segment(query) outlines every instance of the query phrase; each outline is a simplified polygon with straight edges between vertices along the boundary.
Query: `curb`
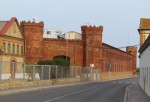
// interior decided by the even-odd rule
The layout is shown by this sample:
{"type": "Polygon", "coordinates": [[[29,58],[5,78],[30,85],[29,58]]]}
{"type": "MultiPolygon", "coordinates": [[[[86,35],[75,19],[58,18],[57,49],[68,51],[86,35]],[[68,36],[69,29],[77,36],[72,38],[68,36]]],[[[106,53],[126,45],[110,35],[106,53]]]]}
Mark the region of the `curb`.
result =
{"type": "Polygon", "coordinates": [[[110,81],[121,80],[126,79],[137,78],[137,76],[133,76],[135,77],[131,77],[121,78],[114,79],[104,80],[100,80],[100,82],[105,82],[110,81]]]}

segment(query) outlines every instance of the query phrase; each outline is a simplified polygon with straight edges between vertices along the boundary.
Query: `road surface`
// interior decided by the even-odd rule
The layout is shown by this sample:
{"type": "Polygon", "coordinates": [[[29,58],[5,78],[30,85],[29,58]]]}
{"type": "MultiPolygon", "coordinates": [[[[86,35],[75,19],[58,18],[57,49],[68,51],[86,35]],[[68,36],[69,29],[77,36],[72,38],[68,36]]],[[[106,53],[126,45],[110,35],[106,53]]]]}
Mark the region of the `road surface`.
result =
{"type": "Polygon", "coordinates": [[[127,86],[135,82],[137,82],[137,78],[133,78],[131,79],[119,80],[115,81],[103,82],[93,82],[85,84],[72,85],[72,86],[70,85],[63,87],[52,88],[41,90],[26,92],[14,94],[5,95],[1,95],[0,98],[0,102],[123,102],[125,93],[125,90],[127,86]]]}

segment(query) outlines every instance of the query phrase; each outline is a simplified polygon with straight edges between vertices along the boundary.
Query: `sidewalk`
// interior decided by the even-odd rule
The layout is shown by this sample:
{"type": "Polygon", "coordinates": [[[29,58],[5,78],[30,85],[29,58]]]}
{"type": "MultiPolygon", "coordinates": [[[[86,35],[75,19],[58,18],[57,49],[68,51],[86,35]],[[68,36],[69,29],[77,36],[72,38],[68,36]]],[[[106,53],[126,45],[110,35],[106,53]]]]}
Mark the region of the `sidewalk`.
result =
{"type": "Polygon", "coordinates": [[[126,97],[124,101],[125,102],[150,102],[150,98],[144,91],[143,89],[142,91],[142,89],[139,84],[140,83],[135,83],[127,87],[126,92],[126,96],[124,97],[126,97]]]}

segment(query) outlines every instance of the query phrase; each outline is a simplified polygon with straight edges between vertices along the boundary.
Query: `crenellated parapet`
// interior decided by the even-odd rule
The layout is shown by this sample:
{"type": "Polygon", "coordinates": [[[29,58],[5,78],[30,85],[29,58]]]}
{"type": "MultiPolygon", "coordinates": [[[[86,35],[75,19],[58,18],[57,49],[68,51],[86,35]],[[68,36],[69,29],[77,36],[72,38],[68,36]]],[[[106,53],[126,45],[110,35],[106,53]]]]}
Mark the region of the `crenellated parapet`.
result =
{"type": "Polygon", "coordinates": [[[21,20],[20,25],[21,30],[26,37],[28,34],[33,34],[34,37],[34,34],[38,34],[37,33],[41,35],[42,37],[43,33],[44,22],[40,21],[42,22],[36,23],[34,20],[33,22],[29,21],[25,22],[27,21],[22,21],[21,20]]]}
{"type": "Polygon", "coordinates": [[[89,25],[91,26],[84,25],[82,27],[81,25],[81,30],[84,31],[103,31],[103,26],[96,27],[95,25],[93,26],[89,25]]]}
{"type": "Polygon", "coordinates": [[[32,28],[43,28],[44,26],[44,22],[40,21],[42,22],[36,23],[34,20],[33,22],[29,21],[25,22],[27,21],[21,21],[20,24],[22,26],[27,27],[31,29],[32,28]]]}
{"type": "Polygon", "coordinates": [[[97,28],[94,24],[94,26],[89,25],[91,26],[83,25],[85,26],[81,26],[82,36],[83,41],[84,40],[88,40],[85,38],[91,38],[90,36],[94,36],[92,37],[93,39],[94,37],[95,36],[100,38],[101,40],[102,38],[103,26],[98,26],[97,28]]]}

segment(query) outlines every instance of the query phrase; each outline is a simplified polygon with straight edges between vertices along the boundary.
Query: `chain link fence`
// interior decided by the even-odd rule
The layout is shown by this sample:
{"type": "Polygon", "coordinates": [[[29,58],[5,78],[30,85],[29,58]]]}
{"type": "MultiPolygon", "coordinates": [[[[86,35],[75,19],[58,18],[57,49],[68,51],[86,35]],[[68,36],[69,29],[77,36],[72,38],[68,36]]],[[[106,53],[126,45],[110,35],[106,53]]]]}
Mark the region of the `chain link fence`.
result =
{"type": "Polygon", "coordinates": [[[32,80],[49,80],[54,79],[69,78],[80,78],[89,79],[90,77],[90,70],[92,69],[88,68],[84,68],[77,66],[65,66],[49,65],[25,65],[25,79],[32,80]]]}
{"type": "Polygon", "coordinates": [[[6,80],[10,78],[15,79],[23,79],[24,73],[25,73],[24,68],[24,63],[20,62],[15,63],[17,62],[0,62],[0,80],[6,80]]]}
{"type": "Polygon", "coordinates": [[[24,87],[32,87],[49,85],[72,84],[80,82],[85,82],[93,80],[97,81],[99,80],[100,72],[98,69],[92,69],[88,67],[70,66],[66,66],[48,65],[29,65],[24,63],[18,62],[1,62],[0,65],[0,90],[3,89],[19,88],[24,87]]]}
{"type": "MultiPolygon", "coordinates": [[[[91,68],[87,67],[83,68],[84,67],[74,66],[65,66],[49,65],[29,65],[24,63],[18,62],[1,62],[0,65],[0,80],[6,80],[10,78],[13,80],[18,80],[20,79],[33,81],[31,80],[49,80],[53,79],[70,78],[82,78],[84,80],[90,80],[94,75],[93,73],[96,71],[92,71],[91,68]]],[[[97,74],[97,71],[96,72],[97,74]]]]}

